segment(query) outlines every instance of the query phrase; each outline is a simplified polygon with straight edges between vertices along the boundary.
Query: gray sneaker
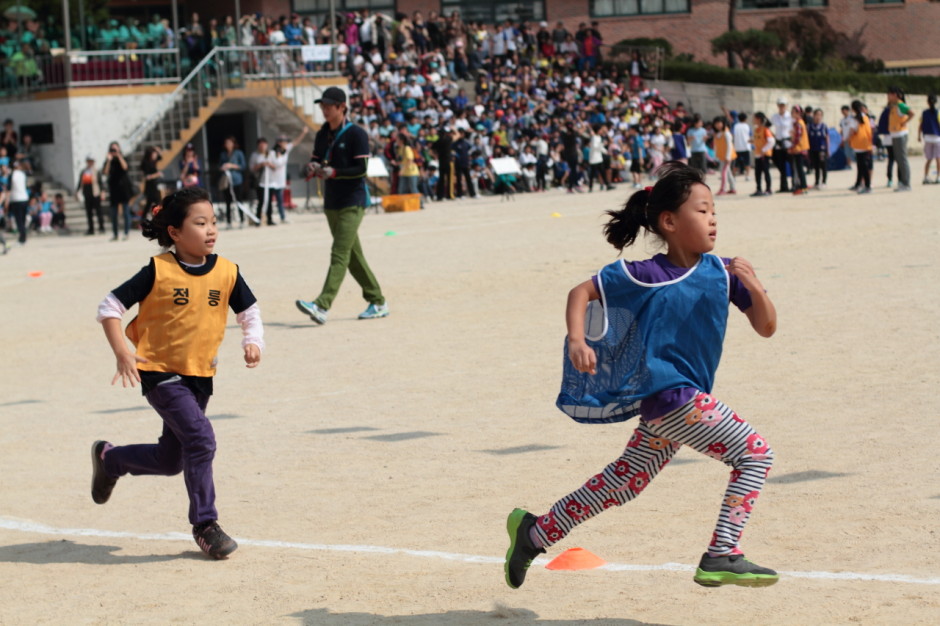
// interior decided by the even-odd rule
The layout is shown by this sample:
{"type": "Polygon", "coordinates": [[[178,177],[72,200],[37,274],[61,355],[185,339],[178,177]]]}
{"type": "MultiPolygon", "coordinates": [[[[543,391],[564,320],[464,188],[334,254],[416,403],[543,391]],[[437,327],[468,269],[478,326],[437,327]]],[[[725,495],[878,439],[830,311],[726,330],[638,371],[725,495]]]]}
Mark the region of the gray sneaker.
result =
{"type": "Polygon", "coordinates": [[[702,557],[694,577],[694,582],[700,585],[708,587],[716,587],[730,584],[751,587],[763,587],[775,584],[779,579],[779,575],[773,570],[759,566],[748,560],[741,554],[711,557],[706,552],[702,557]]]}
{"type": "Polygon", "coordinates": [[[294,302],[299,310],[310,317],[314,322],[321,325],[325,323],[327,320],[328,311],[320,308],[315,302],[311,302],[300,300],[299,299],[294,302]]]}

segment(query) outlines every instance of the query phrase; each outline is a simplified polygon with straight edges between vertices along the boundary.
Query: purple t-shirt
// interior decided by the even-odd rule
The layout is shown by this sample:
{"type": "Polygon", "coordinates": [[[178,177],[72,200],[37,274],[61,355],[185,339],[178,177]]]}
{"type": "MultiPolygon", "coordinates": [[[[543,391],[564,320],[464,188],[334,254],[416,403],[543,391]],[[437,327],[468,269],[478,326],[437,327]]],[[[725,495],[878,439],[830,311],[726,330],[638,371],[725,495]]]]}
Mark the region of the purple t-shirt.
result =
{"type": "MultiPolygon", "coordinates": [[[[665,254],[658,254],[648,260],[627,262],[627,267],[631,276],[641,282],[653,284],[671,281],[680,278],[688,272],[690,268],[676,266],[669,262],[665,254]]],[[[640,406],[642,419],[653,419],[667,414],[679,408],[690,401],[700,390],[693,388],[679,388],[666,390],[643,399],[640,406]]],[[[730,302],[734,303],[742,313],[752,306],[750,293],[736,276],[730,274],[730,302]]],[[[596,275],[592,279],[595,287],[599,292],[598,279],[596,275]]],[[[720,257],[726,266],[731,258],[720,257]]]]}

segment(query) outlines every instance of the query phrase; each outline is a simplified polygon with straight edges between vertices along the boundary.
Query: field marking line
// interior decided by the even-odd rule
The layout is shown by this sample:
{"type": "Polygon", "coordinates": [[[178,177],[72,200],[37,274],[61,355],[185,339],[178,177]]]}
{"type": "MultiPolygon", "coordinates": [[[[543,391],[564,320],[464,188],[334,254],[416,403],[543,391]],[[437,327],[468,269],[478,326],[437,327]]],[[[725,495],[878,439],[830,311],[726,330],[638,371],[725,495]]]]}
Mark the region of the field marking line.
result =
{"type": "MultiPolygon", "coordinates": [[[[502,564],[505,558],[426,550],[421,550],[369,545],[324,544],[251,539],[235,537],[240,545],[310,551],[400,555],[477,564],[502,564]]],[[[176,541],[193,542],[189,534],[176,532],[164,533],[139,533],[76,528],[58,528],[31,521],[0,517],[0,529],[18,532],[48,535],[82,537],[125,538],[148,541],[176,541]]],[[[825,580],[904,583],[909,584],[940,585],[940,577],[923,578],[901,574],[873,574],[846,572],[805,571],[780,571],[783,577],[825,580]]],[[[671,563],[648,565],[609,563],[597,569],[618,572],[648,572],[655,571],[692,572],[695,568],[686,564],[671,563]]],[[[533,565],[545,565],[550,561],[546,557],[533,560],[533,565]]]]}

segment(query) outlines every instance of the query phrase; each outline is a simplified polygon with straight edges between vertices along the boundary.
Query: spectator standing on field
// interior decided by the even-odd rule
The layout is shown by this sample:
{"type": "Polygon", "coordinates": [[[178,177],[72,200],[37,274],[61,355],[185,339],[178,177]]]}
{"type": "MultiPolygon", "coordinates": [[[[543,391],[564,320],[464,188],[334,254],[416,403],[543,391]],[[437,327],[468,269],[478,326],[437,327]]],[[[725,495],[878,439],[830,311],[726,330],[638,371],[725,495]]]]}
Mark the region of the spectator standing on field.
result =
{"type": "Polygon", "coordinates": [[[785,193],[790,191],[788,184],[787,167],[789,159],[789,150],[792,144],[793,119],[790,112],[787,108],[788,102],[784,96],[777,100],[778,112],[771,117],[772,128],[776,141],[773,150],[773,161],[779,172],[780,184],[779,192],[785,193]]]}
{"type": "Polygon", "coordinates": [[[940,182],[940,116],[938,116],[937,101],[937,94],[930,94],[928,98],[928,108],[922,112],[922,119],[918,131],[918,139],[923,141],[925,161],[923,184],[931,184],[929,177],[931,161],[936,162],[937,172],[937,177],[931,182],[936,183],[940,182]]]}
{"type": "Polygon", "coordinates": [[[798,105],[794,105],[792,109],[792,129],[790,137],[790,147],[788,151],[793,180],[793,195],[800,195],[806,192],[807,188],[804,161],[810,147],[809,142],[807,126],[804,121],[802,108],[798,105]]]}
{"type": "Polygon", "coordinates": [[[94,157],[90,153],[86,157],[86,167],[81,171],[76,188],[76,196],[84,202],[88,224],[86,235],[95,235],[94,223],[96,214],[99,227],[99,233],[105,233],[104,215],[102,205],[102,197],[103,181],[101,172],[96,168],[94,157]]]}
{"type": "Polygon", "coordinates": [[[815,178],[814,189],[825,189],[827,181],[827,167],[830,143],[828,126],[823,121],[823,109],[816,109],[813,114],[813,122],[808,126],[809,142],[809,155],[815,178]]]}
{"type": "Polygon", "coordinates": [[[753,137],[755,161],[755,169],[756,191],[750,197],[758,197],[772,195],[772,187],[770,169],[770,162],[776,141],[771,128],[771,124],[763,112],[755,112],[753,119],[753,137]],[[762,180],[766,181],[765,190],[761,188],[762,180]]]}
{"type": "Polygon", "coordinates": [[[842,140],[842,147],[846,160],[846,166],[850,168],[855,159],[854,151],[851,145],[850,139],[852,128],[855,126],[853,122],[854,118],[849,106],[843,105],[841,108],[842,117],[839,123],[840,132],[842,140]]]}
{"type": "Polygon", "coordinates": [[[689,165],[705,173],[707,172],[707,151],[706,147],[707,131],[704,127],[704,122],[699,114],[695,114],[693,118],[692,126],[687,130],[686,135],[690,152],[689,165]]]}
{"type": "Polygon", "coordinates": [[[877,136],[879,137],[887,155],[887,186],[890,188],[893,184],[893,175],[895,163],[894,151],[889,128],[890,109],[890,105],[886,105],[879,117],[877,129],[877,136]]]}
{"type": "Polygon", "coordinates": [[[25,245],[27,238],[27,226],[26,222],[27,210],[29,202],[29,193],[27,185],[26,165],[16,160],[13,164],[13,170],[10,176],[9,208],[16,225],[18,236],[18,241],[20,245],[25,245]]]}
{"type": "Polygon", "coordinates": [[[898,185],[895,191],[910,191],[910,167],[907,154],[908,134],[907,124],[916,116],[906,103],[904,92],[900,87],[893,86],[888,88],[887,93],[888,104],[890,108],[889,115],[889,128],[893,149],[898,171],[898,185]]]}
{"type": "Polygon", "coordinates": [[[736,165],[739,174],[743,175],[746,181],[750,180],[749,176],[751,165],[751,129],[747,122],[747,114],[743,112],[739,112],[737,116],[737,120],[732,129],[734,149],[737,154],[736,161],[736,165]]]}

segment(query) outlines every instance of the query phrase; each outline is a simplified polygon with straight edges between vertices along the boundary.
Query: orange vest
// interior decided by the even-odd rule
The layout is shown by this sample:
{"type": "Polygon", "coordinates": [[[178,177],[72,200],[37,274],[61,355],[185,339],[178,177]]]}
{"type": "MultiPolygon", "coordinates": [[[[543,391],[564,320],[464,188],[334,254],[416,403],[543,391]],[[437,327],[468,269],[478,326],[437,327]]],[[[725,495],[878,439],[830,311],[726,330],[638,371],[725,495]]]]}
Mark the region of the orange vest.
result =
{"type": "Polygon", "coordinates": [[[858,123],[858,127],[852,134],[849,139],[849,144],[852,149],[861,152],[871,151],[873,148],[873,139],[872,128],[867,115],[862,114],[863,120],[858,123]]]}
{"type": "Polygon", "coordinates": [[[730,133],[726,130],[714,136],[714,145],[715,157],[721,161],[731,161],[735,159],[737,155],[731,143],[729,141],[730,133]],[[731,153],[729,158],[725,159],[730,143],[731,147],[731,153]]]}
{"type": "Polygon", "coordinates": [[[755,151],[758,156],[769,156],[770,152],[765,153],[765,147],[768,143],[769,138],[772,137],[772,133],[770,129],[763,125],[754,128],[753,140],[755,151]]]}
{"type": "Polygon", "coordinates": [[[900,113],[899,106],[896,104],[889,108],[889,115],[888,124],[890,133],[898,133],[907,130],[907,116],[900,113]]]}
{"type": "Polygon", "coordinates": [[[802,119],[798,119],[794,122],[800,127],[800,136],[799,143],[790,148],[792,153],[798,153],[807,152],[809,149],[808,129],[805,123],[802,119]]]}
{"type": "Polygon", "coordinates": [[[152,290],[140,303],[138,316],[127,326],[126,334],[136,347],[136,354],[146,359],[146,363],[138,363],[138,370],[164,372],[194,376],[209,377],[215,375],[218,349],[224,336],[229,300],[237,278],[237,265],[219,256],[212,270],[205,275],[197,276],[187,273],[179,264],[173,254],[168,252],[154,257],[155,278],[152,290]]]}

